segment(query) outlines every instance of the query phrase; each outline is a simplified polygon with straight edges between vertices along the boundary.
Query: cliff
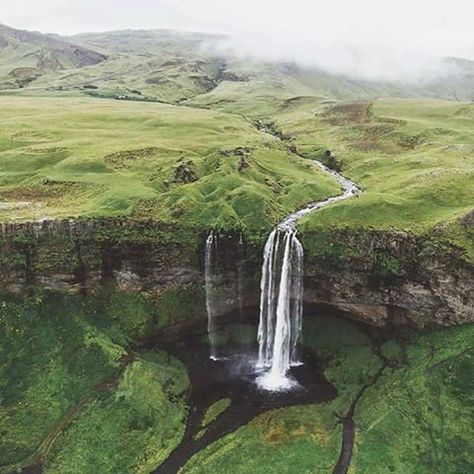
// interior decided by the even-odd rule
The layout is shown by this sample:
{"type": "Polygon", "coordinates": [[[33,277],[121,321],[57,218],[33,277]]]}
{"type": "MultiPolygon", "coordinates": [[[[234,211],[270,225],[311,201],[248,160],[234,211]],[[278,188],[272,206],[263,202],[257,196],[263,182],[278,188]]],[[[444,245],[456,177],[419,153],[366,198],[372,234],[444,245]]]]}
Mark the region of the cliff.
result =
{"type": "MultiPolygon", "coordinates": [[[[179,229],[153,221],[134,221],[127,219],[71,220],[21,224],[3,224],[0,228],[0,288],[10,292],[25,292],[34,287],[55,291],[83,293],[95,292],[106,286],[122,291],[138,292],[145,295],[159,307],[166,316],[166,324],[171,326],[192,320],[201,320],[206,317],[204,281],[204,244],[206,235],[192,229],[179,229]]],[[[328,229],[301,235],[305,250],[305,301],[307,305],[329,305],[345,313],[349,317],[374,325],[450,326],[474,321],[474,266],[458,247],[434,245],[429,235],[422,237],[400,232],[328,229]]],[[[240,234],[218,236],[215,276],[218,293],[216,313],[224,315],[243,307],[251,308],[258,318],[260,272],[263,241],[241,243],[240,234]]]]}
{"type": "Polygon", "coordinates": [[[355,318],[377,326],[410,324],[419,327],[433,325],[450,326],[474,321],[474,266],[461,249],[449,244],[442,245],[432,236],[417,236],[402,232],[350,230],[332,230],[303,235],[305,246],[308,250],[305,268],[305,299],[307,303],[322,303],[334,306],[355,318]]]}

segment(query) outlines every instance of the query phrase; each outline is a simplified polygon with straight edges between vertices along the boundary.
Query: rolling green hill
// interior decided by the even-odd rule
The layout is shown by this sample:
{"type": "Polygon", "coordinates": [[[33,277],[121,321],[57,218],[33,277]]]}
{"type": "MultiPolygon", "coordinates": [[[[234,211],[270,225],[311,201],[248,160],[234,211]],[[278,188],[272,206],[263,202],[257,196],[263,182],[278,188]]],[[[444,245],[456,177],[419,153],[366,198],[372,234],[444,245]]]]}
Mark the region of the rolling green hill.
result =
{"type": "MultiPolygon", "coordinates": [[[[216,53],[221,36],[163,30],[110,32],[79,35],[64,39],[2,28],[4,43],[0,55],[12,54],[12,41],[37,47],[42,40],[53,51],[93,52],[87,68],[73,61],[61,63],[25,85],[20,92],[4,91],[0,138],[0,218],[5,219],[43,219],[48,217],[130,215],[208,228],[266,229],[287,213],[307,203],[338,192],[337,185],[295,154],[326,160],[326,149],[337,166],[362,186],[364,193],[359,199],[344,202],[306,218],[301,227],[340,226],[400,229],[423,233],[447,223],[455,225],[472,210],[474,199],[473,179],[472,104],[456,102],[471,95],[474,73],[473,61],[446,58],[452,74],[423,85],[359,81],[288,63],[275,64],[239,58],[229,53],[216,53]],[[277,138],[257,129],[262,128],[277,134],[277,138]],[[433,97],[447,97],[457,101],[441,101],[433,97]],[[175,106],[168,106],[144,102],[164,102],[175,106]]],[[[456,241],[470,247],[470,237],[456,231],[456,241]]],[[[23,61],[20,47],[15,55],[23,61]]]]}
{"type": "Polygon", "coordinates": [[[444,101],[383,99],[372,102],[333,104],[315,101],[311,102],[295,101],[282,107],[277,118],[278,125],[287,133],[305,156],[319,156],[324,160],[326,147],[332,151],[332,158],[345,173],[361,185],[365,192],[355,201],[342,202],[307,218],[306,222],[317,222],[321,225],[336,223],[382,227],[422,229],[462,216],[472,209],[474,201],[474,143],[471,131],[474,127],[474,106],[444,101]]]}
{"type": "Polygon", "coordinates": [[[186,107],[95,99],[3,97],[0,101],[1,110],[5,112],[0,118],[0,219],[38,219],[79,216],[131,215],[203,227],[267,229],[289,212],[315,199],[339,193],[338,187],[332,178],[325,175],[311,163],[293,155],[273,136],[261,132],[240,116],[186,107]]]}
{"type": "Polygon", "coordinates": [[[58,71],[100,64],[107,57],[90,49],[69,43],[56,36],[50,36],[35,32],[16,30],[0,24],[0,89],[14,89],[26,87],[32,82],[47,72],[58,71]]]}
{"type": "Polygon", "coordinates": [[[195,33],[185,33],[169,30],[131,30],[101,33],[83,34],[65,38],[48,36],[0,27],[0,49],[3,42],[22,41],[19,49],[8,47],[0,53],[8,67],[5,73],[3,89],[15,89],[20,85],[27,88],[26,94],[85,94],[103,97],[178,103],[190,100],[189,104],[226,110],[235,103],[241,112],[250,113],[270,111],[274,101],[303,95],[318,96],[340,100],[385,97],[430,97],[464,101],[473,99],[474,69],[473,62],[466,59],[448,58],[443,62],[447,73],[437,78],[427,79],[421,84],[412,83],[371,81],[358,80],[291,63],[274,63],[239,57],[227,49],[219,47],[223,36],[195,33]],[[17,70],[12,77],[7,77],[15,68],[10,64],[35,70],[17,70]],[[41,76],[35,69],[49,73],[41,76]]]}

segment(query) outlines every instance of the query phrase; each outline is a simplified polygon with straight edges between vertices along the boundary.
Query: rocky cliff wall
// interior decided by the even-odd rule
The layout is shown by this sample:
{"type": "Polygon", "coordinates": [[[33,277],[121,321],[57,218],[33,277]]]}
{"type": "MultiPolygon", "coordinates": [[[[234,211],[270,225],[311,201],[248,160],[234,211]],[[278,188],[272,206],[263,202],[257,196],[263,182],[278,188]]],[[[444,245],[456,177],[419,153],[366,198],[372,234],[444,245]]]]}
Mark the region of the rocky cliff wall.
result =
{"type": "Polygon", "coordinates": [[[474,265],[465,256],[461,250],[453,246],[437,246],[430,236],[418,237],[400,232],[335,230],[331,231],[305,235],[304,243],[309,249],[305,266],[305,299],[307,303],[329,304],[350,314],[355,318],[377,326],[410,324],[417,326],[439,325],[446,326],[474,322],[474,265]]]}
{"type": "MultiPolygon", "coordinates": [[[[23,292],[35,287],[56,291],[84,293],[97,291],[107,285],[121,291],[140,292],[159,305],[165,305],[169,324],[188,318],[206,318],[204,279],[204,243],[207,236],[191,230],[185,231],[154,222],[141,222],[124,219],[96,219],[77,221],[46,221],[40,224],[4,225],[0,227],[0,287],[11,292],[23,292]]],[[[407,233],[345,230],[326,230],[303,234],[302,238],[305,249],[305,301],[307,305],[320,304],[329,305],[343,311],[351,317],[378,326],[407,324],[416,326],[461,324],[474,321],[474,266],[457,248],[446,246],[439,248],[432,245],[428,237],[416,237],[407,233]]],[[[258,307],[261,260],[263,242],[240,244],[240,234],[218,236],[215,276],[218,295],[215,311],[223,315],[244,307],[258,307]]]]}

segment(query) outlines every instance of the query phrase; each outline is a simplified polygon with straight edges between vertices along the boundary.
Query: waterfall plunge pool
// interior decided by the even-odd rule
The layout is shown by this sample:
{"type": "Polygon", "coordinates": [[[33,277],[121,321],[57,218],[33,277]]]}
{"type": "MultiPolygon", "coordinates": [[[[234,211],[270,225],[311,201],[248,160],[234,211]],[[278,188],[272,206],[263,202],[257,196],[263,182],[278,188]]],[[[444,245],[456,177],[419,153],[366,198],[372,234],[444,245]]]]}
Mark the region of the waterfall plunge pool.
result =
{"type": "Polygon", "coordinates": [[[263,373],[256,366],[258,358],[257,332],[259,309],[255,306],[221,316],[215,319],[216,328],[215,341],[219,350],[219,359],[214,361],[209,358],[209,348],[206,321],[200,320],[180,332],[174,331],[172,336],[163,334],[153,342],[148,343],[148,348],[155,347],[166,350],[185,364],[190,378],[192,388],[189,397],[189,411],[185,437],[180,445],[156,472],[161,473],[175,473],[194,455],[215,441],[248,423],[260,414],[283,407],[324,403],[335,399],[338,394],[336,388],[325,378],[324,371],[328,361],[340,358],[339,352],[347,355],[348,365],[362,349],[364,353],[371,354],[374,339],[384,340],[392,336],[382,331],[352,322],[331,308],[305,308],[301,357],[302,364],[291,367],[288,375],[295,383],[290,390],[267,391],[258,386],[257,379],[263,373]],[[231,404],[203,432],[201,423],[208,408],[223,398],[229,400],[231,404]]]}

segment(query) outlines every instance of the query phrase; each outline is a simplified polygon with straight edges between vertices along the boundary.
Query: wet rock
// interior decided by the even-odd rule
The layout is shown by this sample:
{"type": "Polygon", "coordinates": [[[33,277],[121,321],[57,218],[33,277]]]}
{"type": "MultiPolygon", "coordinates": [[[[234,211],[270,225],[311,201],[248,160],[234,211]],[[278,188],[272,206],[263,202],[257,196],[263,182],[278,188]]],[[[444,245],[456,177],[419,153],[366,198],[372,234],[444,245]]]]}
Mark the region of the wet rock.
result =
{"type": "Polygon", "coordinates": [[[461,221],[463,225],[474,230],[474,209],[471,211],[463,217],[461,221]]]}
{"type": "Polygon", "coordinates": [[[224,71],[226,72],[222,72],[220,79],[224,81],[237,82],[247,82],[249,81],[249,77],[244,75],[233,73],[234,72],[224,71]]]}
{"type": "Polygon", "coordinates": [[[198,177],[196,173],[194,163],[191,161],[184,163],[179,163],[175,169],[174,176],[174,183],[186,184],[194,182],[198,180],[198,177]]]}
{"type": "Polygon", "coordinates": [[[325,155],[325,164],[331,169],[338,172],[341,172],[342,168],[342,164],[341,163],[333,153],[331,150],[326,150],[325,155]]]}
{"type": "MultiPolygon", "coordinates": [[[[304,298],[307,305],[327,305],[340,310],[354,319],[376,326],[394,325],[445,326],[474,322],[474,266],[458,249],[430,247],[427,237],[418,237],[402,232],[378,231],[357,231],[346,229],[321,231],[316,234],[305,233],[301,236],[306,253],[305,267],[304,298]]],[[[26,291],[30,286],[41,286],[47,289],[66,292],[98,291],[103,285],[114,285],[122,291],[143,292],[158,300],[167,290],[182,291],[182,298],[187,299],[188,289],[204,291],[204,235],[200,237],[201,246],[176,242],[173,238],[174,227],[153,221],[135,221],[123,218],[107,219],[62,220],[25,223],[0,224],[0,288],[17,293],[26,291]]],[[[262,243],[242,243],[240,233],[225,235],[219,233],[216,280],[220,302],[216,311],[219,316],[238,310],[242,306],[259,308],[262,243]]],[[[206,318],[206,309],[202,297],[194,306],[189,318],[206,318]]]]}
{"type": "Polygon", "coordinates": [[[455,249],[428,251],[424,240],[401,232],[356,232],[347,230],[336,232],[328,238],[333,248],[332,253],[307,256],[305,271],[305,303],[310,304],[327,304],[349,313],[356,319],[378,326],[405,323],[420,327],[432,325],[448,326],[474,322],[474,266],[455,249]],[[347,253],[341,256],[341,249],[345,249],[347,253]]]}
{"type": "Polygon", "coordinates": [[[130,271],[114,271],[114,275],[117,286],[119,290],[124,291],[135,291],[140,292],[143,288],[143,284],[142,280],[139,275],[130,271]]]}

